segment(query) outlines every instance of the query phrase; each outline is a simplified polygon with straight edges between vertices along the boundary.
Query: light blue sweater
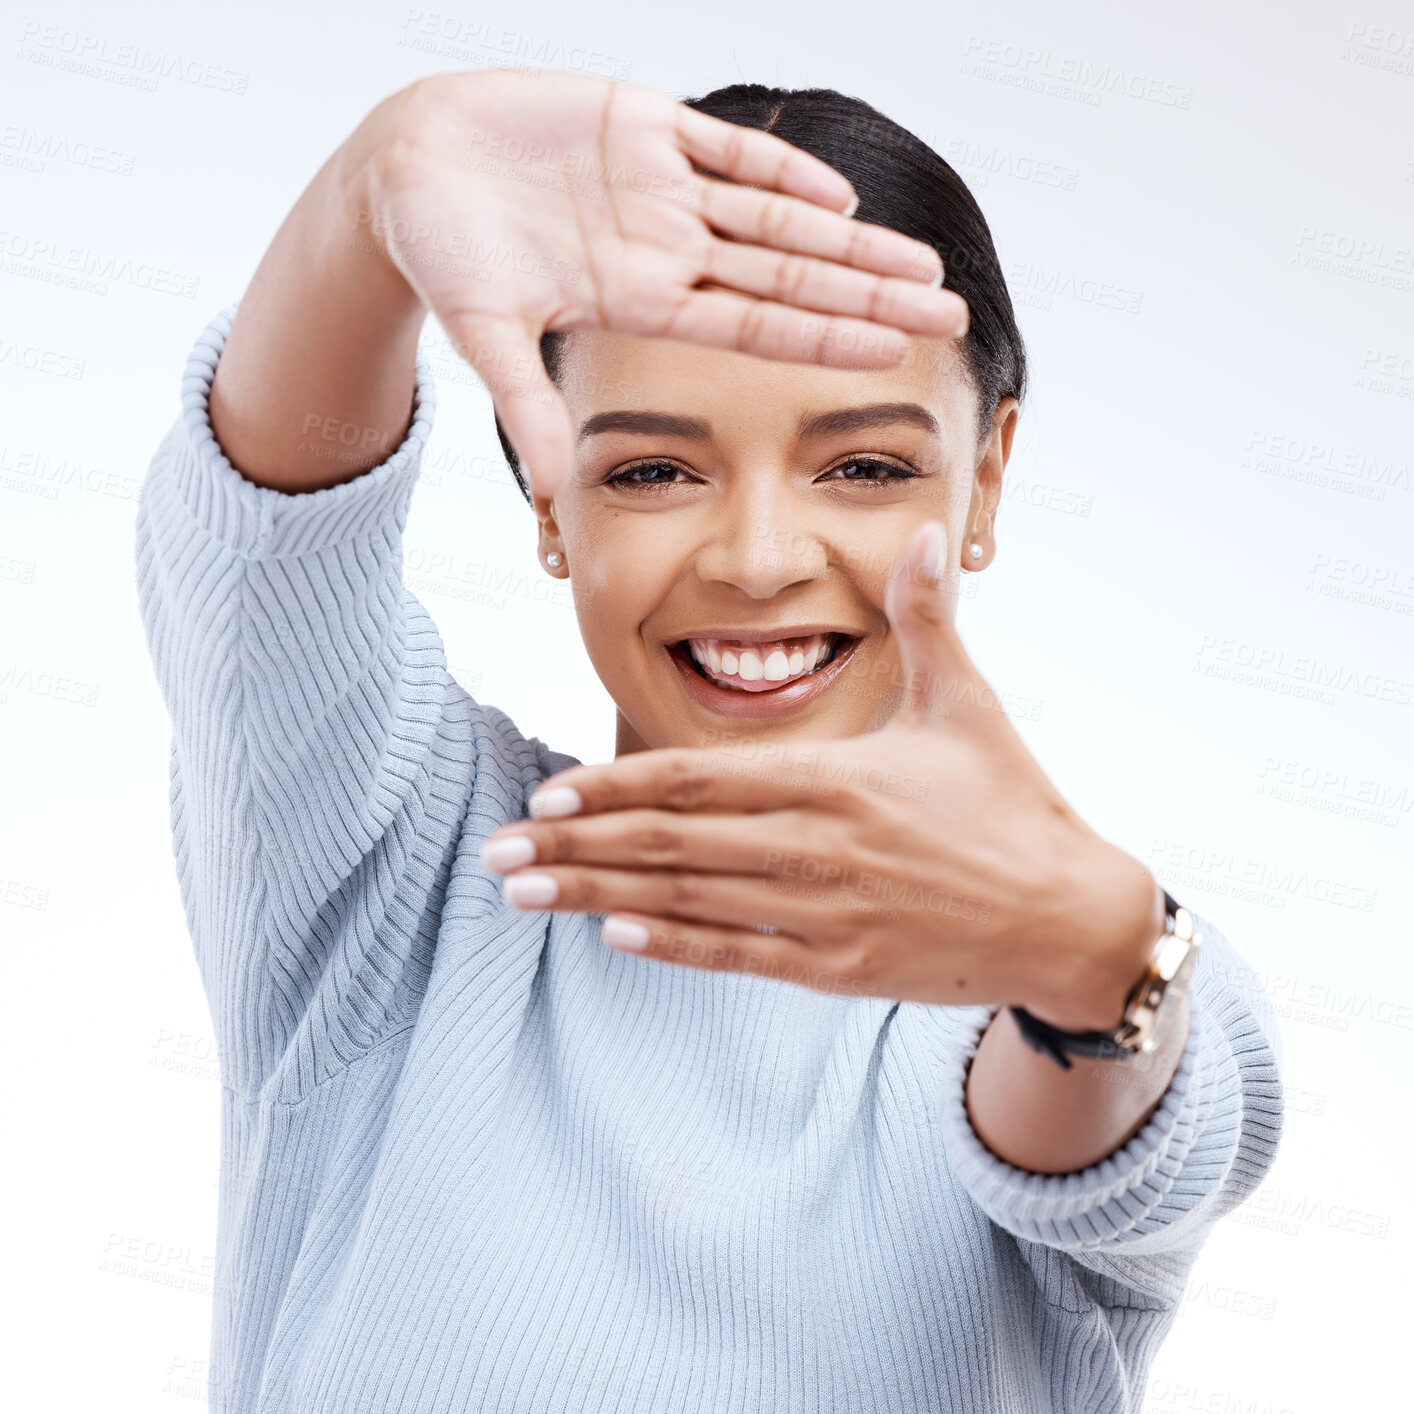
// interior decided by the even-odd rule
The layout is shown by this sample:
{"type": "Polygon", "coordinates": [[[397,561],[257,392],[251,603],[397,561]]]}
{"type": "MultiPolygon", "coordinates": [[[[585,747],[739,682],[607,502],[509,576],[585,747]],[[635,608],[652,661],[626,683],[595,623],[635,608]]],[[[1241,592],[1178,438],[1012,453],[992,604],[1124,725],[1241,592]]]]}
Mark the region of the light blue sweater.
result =
{"type": "Polygon", "coordinates": [[[1258,1185],[1275,1156],[1282,1120],[1279,1041],[1268,1002],[1245,964],[1209,922],[1194,985],[1191,1041],[1156,1114],[1125,1148],[1088,1170],[1050,1177],[1014,1169],[982,1147],[963,1109],[964,1069],[993,1011],[824,994],[762,976],[701,971],[618,953],[598,939],[601,917],[511,910],[477,856],[486,833],[523,815],[535,784],[570,763],[456,684],[429,614],[401,582],[401,533],[434,412],[434,385],[421,357],[414,422],[403,445],[378,468],[334,488],[293,496],[253,485],[231,467],[210,432],[206,398],[234,304],[204,330],[185,365],[182,414],[154,454],[136,528],[138,587],[152,657],[172,722],[171,821],[181,894],[219,1045],[223,1128],[210,1407],[235,1414],[448,1414],[452,1411],[951,1411],[955,1414],[1132,1414],[1207,1232],[1258,1185]]]}

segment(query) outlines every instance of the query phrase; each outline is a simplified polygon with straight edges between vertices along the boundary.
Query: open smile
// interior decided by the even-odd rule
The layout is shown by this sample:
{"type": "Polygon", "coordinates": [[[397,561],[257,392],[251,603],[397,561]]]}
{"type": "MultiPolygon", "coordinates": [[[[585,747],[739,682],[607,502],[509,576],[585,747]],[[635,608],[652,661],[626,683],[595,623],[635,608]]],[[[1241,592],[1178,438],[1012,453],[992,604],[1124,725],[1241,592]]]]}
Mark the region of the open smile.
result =
{"type": "Polygon", "coordinates": [[[756,633],[691,636],[665,645],[692,697],[701,705],[720,715],[761,717],[795,710],[814,698],[836,679],[863,637],[836,629],[788,631],[774,636],[756,633]]]}

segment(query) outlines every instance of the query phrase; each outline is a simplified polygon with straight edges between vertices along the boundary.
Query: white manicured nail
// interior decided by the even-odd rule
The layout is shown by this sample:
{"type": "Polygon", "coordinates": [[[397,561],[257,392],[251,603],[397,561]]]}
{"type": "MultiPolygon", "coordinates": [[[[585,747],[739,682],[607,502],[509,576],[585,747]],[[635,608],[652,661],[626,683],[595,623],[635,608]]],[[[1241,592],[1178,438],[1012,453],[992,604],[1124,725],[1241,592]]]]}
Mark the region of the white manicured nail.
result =
{"type": "Polygon", "coordinates": [[[485,867],[495,872],[504,873],[529,863],[534,859],[536,851],[534,841],[527,835],[514,835],[488,841],[482,846],[481,861],[485,867]]]}
{"type": "Polygon", "coordinates": [[[538,908],[546,906],[555,901],[559,892],[557,880],[553,876],[533,873],[512,875],[506,879],[502,887],[503,899],[513,907],[538,908]]]}
{"type": "Polygon", "coordinates": [[[610,915],[605,921],[601,930],[601,935],[605,943],[616,948],[636,951],[640,951],[647,947],[651,935],[649,929],[638,922],[610,915]]]}
{"type": "Polygon", "coordinates": [[[573,788],[560,786],[541,790],[532,795],[529,804],[532,817],[560,817],[578,813],[584,805],[578,791],[573,788]]]}

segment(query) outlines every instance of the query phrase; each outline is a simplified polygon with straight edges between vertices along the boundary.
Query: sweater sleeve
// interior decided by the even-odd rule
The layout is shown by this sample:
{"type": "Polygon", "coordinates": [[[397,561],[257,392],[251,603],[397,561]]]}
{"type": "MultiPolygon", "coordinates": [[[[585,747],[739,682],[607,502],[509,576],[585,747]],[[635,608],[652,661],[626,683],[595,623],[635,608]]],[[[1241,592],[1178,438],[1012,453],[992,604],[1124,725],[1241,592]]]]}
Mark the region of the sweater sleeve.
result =
{"type": "MultiPolygon", "coordinates": [[[[136,527],[137,588],[149,650],[171,722],[170,801],[173,843],[184,908],[215,1027],[223,1082],[250,1098],[273,1080],[279,1098],[296,1098],[398,1029],[425,988],[445,881],[469,814],[481,834],[524,812],[502,714],[477,705],[447,674],[444,647],[426,611],[402,584],[402,533],[434,410],[434,389],[425,356],[419,350],[412,421],[403,441],[382,463],[342,485],[290,494],[250,482],[233,467],[212,435],[208,394],[235,308],[233,304],[210,321],[185,361],[181,413],[157,449],[144,480],[136,527]]],[[[518,738],[520,765],[533,775],[533,754],[518,738]]],[[[487,877],[483,907],[493,906],[496,888],[487,877]]]]}
{"type": "Polygon", "coordinates": [[[1071,1173],[1047,1175],[1016,1168],[988,1150],[970,1124],[964,1101],[967,1068],[996,1009],[972,1007],[945,1073],[941,1106],[943,1144],[951,1167],[987,1217],[1018,1240],[1054,1302],[1067,1306],[1080,1296],[1076,1283],[1103,1301],[1171,1306],[1179,1300],[1198,1252],[1216,1222],[1255,1192],[1274,1162],[1282,1129],[1281,1041],[1271,1003],[1254,974],[1225,937],[1202,916],[1193,915],[1203,940],[1190,988],[1190,1031],[1187,1046],[1156,1110],[1126,1145],[1092,1166],[1071,1173]],[[1056,1271],[1055,1254],[1063,1254],[1067,1270],[1056,1271]]]}

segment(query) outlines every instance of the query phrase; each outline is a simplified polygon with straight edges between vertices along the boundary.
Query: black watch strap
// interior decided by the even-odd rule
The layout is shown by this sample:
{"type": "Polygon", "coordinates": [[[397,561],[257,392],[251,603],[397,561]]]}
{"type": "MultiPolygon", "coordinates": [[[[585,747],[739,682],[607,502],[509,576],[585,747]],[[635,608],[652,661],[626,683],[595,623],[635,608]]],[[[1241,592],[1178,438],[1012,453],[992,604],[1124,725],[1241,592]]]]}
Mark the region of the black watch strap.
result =
{"type": "MultiPolygon", "coordinates": [[[[1063,1030],[1037,1018],[1020,1006],[1013,1005],[1008,1008],[1014,1017],[1023,1038],[1032,1049],[1049,1056],[1064,1069],[1072,1069],[1071,1055],[1100,1059],[1114,1059],[1128,1056],[1131,1052],[1116,1042],[1113,1033],[1101,1031],[1079,1032],[1063,1030]]],[[[1166,929],[1172,930],[1179,905],[1164,889],[1166,929]]]]}

